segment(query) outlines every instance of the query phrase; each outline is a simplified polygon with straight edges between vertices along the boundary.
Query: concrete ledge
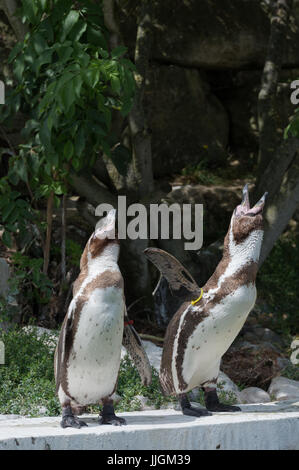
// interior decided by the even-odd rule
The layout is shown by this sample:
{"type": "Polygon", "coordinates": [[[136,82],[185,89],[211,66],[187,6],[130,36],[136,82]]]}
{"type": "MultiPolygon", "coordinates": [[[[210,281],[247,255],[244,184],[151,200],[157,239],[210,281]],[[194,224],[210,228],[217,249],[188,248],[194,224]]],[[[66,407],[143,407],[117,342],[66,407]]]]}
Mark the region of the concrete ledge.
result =
{"type": "Polygon", "coordinates": [[[83,428],[79,430],[69,428],[65,429],[59,428],[60,417],[28,418],[15,418],[9,419],[3,416],[0,422],[0,450],[7,450],[34,450],[87,450],[91,449],[104,450],[139,450],[143,449],[152,450],[232,449],[237,450],[253,449],[262,450],[279,450],[284,449],[299,450],[299,402],[276,402],[260,405],[241,405],[243,413],[217,413],[210,417],[196,418],[184,416],[178,411],[172,410],[157,410],[138,412],[120,413],[127,421],[127,426],[120,427],[106,426],[98,426],[97,421],[97,416],[91,415],[81,416],[88,424],[88,428],[83,428]]]}

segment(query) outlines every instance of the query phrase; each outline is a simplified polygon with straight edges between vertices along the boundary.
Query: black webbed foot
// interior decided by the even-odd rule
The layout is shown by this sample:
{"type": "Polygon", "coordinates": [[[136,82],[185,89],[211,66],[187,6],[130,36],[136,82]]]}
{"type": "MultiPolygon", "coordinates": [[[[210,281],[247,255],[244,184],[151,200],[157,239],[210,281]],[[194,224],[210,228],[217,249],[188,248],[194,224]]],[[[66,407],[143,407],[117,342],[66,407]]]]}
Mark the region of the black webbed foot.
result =
{"type": "Polygon", "coordinates": [[[206,408],[211,411],[214,412],[234,412],[241,411],[241,410],[238,406],[228,405],[220,403],[218,398],[216,389],[212,389],[214,390],[205,390],[205,400],[206,408]]]}
{"type": "Polygon", "coordinates": [[[219,402],[219,403],[213,406],[211,406],[208,408],[210,411],[217,412],[234,412],[241,411],[241,408],[237,406],[223,404],[219,402]]]}
{"type": "Polygon", "coordinates": [[[72,413],[71,407],[67,406],[69,407],[64,408],[63,411],[62,416],[62,420],[60,423],[61,427],[64,428],[71,427],[79,429],[84,426],[88,425],[83,421],[79,419],[72,413]]]}
{"type": "Polygon", "coordinates": [[[187,395],[184,394],[179,397],[179,399],[183,415],[198,417],[206,416],[210,416],[213,414],[208,411],[207,410],[195,407],[192,406],[187,396],[187,395]]]}
{"type": "Polygon", "coordinates": [[[100,414],[99,420],[99,424],[102,425],[110,425],[119,426],[126,425],[126,421],[124,418],[118,417],[115,415],[114,408],[112,404],[105,404],[100,414]]]}

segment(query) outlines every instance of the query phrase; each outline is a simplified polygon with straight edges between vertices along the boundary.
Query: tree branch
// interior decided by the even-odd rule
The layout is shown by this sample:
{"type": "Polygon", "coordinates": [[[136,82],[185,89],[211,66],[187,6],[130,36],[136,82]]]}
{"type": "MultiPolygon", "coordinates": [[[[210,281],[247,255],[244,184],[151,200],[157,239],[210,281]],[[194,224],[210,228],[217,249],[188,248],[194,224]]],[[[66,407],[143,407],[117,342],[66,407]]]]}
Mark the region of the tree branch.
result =
{"type": "Polygon", "coordinates": [[[292,5],[292,0],[276,0],[272,2],[271,29],[266,60],[262,74],[261,87],[258,98],[258,115],[259,137],[259,155],[258,159],[259,165],[259,174],[262,174],[274,154],[279,142],[281,138],[277,131],[276,119],[277,115],[276,98],[278,81],[285,47],[289,18],[292,5]]]}
{"type": "Polygon", "coordinates": [[[16,10],[17,10],[19,6],[16,0],[1,0],[0,3],[0,7],[4,12],[9,22],[15,33],[16,37],[19,41],[23,41],[25,36],[28,31],[28,29],[26,25],[22,23],[21,19],[16,15],[16,10]]]}

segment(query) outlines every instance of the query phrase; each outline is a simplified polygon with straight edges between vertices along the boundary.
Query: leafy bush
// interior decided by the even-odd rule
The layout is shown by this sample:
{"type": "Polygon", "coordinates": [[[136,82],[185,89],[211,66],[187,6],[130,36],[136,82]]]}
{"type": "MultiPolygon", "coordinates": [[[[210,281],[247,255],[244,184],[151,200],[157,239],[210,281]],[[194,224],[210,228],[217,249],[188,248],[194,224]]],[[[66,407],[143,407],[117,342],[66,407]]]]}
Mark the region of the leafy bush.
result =
{"type": "Polygon", "coordinates": [[[299,253],[298,246],[298,235],[287,233],[280,237],[274,246],[270,254],[262,266],[257,277],[257,287],[259,294],[266,302],[272,311],[267,314],[268,319],[266,322],[271,329],[271,327],[276,331],[288,335],[297,333],[299,321],[298,298],[298,292],[299,288],[298,277],[299,253]]]}
{"type": "MultiPolygon", "coordinates": [[[[32,327],[29,331],[15,329],[6,333],[2,331],[0,338],[5,344],[6,365],[0,366],[0,382],[1,386],[0,401],[0,414],[7,414],[12,413],[33,416],[44,414],[50,416],[55,416],[61,413],[60,405],[55,392],[54,370],[53,366],[54,356],[54,346],[47,333],[38,337],[36,328],[32,327]]],[[[132,411],[140,409],[140,404],[138,400],[133,398],[137,395],[143,395],[149,399],[149,403],[158,408],[174,399],[163,396],[160,390],[157,371],[153,369],[153,381],[150,387],[142,387],[140,376],[127,355],[121,362],[117,393],[121,396],[121,400],[116,406],[117,411],[132,411]]],[[[88,411],[99,413],[99,406],[90,406],[88,411]]]]}

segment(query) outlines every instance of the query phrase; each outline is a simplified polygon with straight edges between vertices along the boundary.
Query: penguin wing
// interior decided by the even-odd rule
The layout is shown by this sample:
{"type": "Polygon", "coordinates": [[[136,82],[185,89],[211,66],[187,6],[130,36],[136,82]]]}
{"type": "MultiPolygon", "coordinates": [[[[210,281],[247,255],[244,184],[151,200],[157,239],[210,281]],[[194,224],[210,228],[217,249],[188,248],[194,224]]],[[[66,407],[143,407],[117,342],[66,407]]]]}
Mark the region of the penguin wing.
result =
{"type": "Polygon", "coordinates": [[[161,282],[161,278],[164,277],[168,281],[172,294],[179,297],[187,297],[200,295],[201,289],[191,275],[176,258],[167,252],[158,248],[148,248],[144,250],[146,256],[159,270],[161,274],[161,277],[157,285],[161,282]]]}
{"type": "Polygon", "coordinates": [[[148,386],[152,383],[152,371],[150,363],[147,355],[145,351],[140,338],[134,327],[128,322],[128,318],[129,317],[125,316],[125,323],[123,337],[123,344],[134,363],[139,373],[143,385],[148,386]]]}
{"type": "Polygon", "coordinates": [[[56,393],[58,393],[60,383],[61,379],[61,375],[63,371],[63,366],[65,357],[66,349],[69,348],[70,341],[72,340],[73,313],[73,308],[70,313],[68,312],[65,317],[62,326],[58,342],[55,353],[54,365],[55,373],[56,389],[56,393]]]}

